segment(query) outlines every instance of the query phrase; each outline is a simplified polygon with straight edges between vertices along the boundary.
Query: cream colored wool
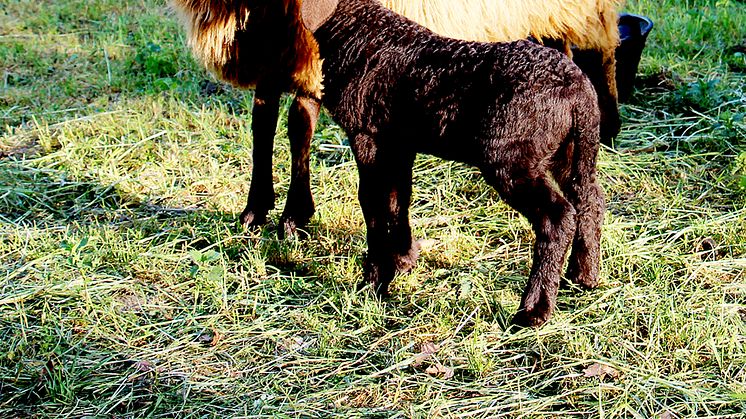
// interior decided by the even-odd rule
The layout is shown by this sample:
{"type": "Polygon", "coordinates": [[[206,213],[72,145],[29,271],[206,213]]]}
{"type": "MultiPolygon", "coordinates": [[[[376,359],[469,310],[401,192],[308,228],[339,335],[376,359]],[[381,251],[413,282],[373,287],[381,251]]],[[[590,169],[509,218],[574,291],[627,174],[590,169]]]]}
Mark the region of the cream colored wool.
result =
{"type": "MultiPolygon", "coordinates": [[[[619,41],[617,22],[617,11],[623,0],[381,0],[384,6],[413,20],[444,36],[468,40],[496,42],[524,39],[530,36],[540,41],[562,42],[566,53],[570,54],[573,45],[582,50],[600,51],[609,93],[616,102],[615,62],[614,53],[619,41]]],[[[288,73],[287,91],[299,90],[320,98],[322,76],[317,44],[312,36],[303,26],[298,12],[301,0],[270,0],[278,3],[267,3],[285,9],[285,21],[277,23],[295,31],[295,43],[291,45],[277,45],[278,56],[254,56],[255,44],[273,42],[272,34],[257,35],[254,42],[235,43],[236,34],[245,29],[249,21],[249,9],[247,0],[170,0],[187,29],[189,45],[198,59],[221,78],[233,84],[252,89],[263,74],[288,73]]]]}
{"type": "Polygon", "coordinates": [[[564,40],[583,49],[603,50],[616,47],[619,41],[617,22],[617,12],[622,0],[381,0],[386,7],[411,19],[442,35],[466,40],[496,42],[524,39],[531,36],[539,40],[549,39],[564,40]]]}
{"type": "Polygon", "coordinates": [[[542,42],[547,40],[562,41],[565,53],[571,56],[571,47],[576,46],[582,50],[594,50],[601,53],[606,82],[610,94],[616,102],[615,50],[619,43],[619,33],[617,23],[618,10],[624,0],[381,0],[384,6],[417,22],[435,32],[448,37],[475,41],[500,42],[524,39],[530,36],[542,42]]]}

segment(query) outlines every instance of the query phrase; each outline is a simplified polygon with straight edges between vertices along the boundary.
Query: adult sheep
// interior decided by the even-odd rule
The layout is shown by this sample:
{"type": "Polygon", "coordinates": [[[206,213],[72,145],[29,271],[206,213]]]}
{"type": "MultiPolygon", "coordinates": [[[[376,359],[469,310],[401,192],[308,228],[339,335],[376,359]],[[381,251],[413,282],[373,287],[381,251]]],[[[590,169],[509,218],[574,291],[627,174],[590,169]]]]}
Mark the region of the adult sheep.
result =
{"type": "MultiPolygon", "coordinates": [[[[253,7],[250,13],[249,0],[170,0],[187,28],[189,45],[200,62],[222,79],[238,87],[255,89],[254,108],[252,112],[252,127],[254,144],[252,177],[247,204],[239,219],[244,226],[263,224],[274,205],[274,192],[272,180],[272,150],[281,93],[287,92],[296,94],[288,115],[288,135],[291,146],[291,182],[285,207],[280,222],[279,234],[290,233],[307,224],[314,212],[314,204],[310,189],[309,162],[310,142],[319,112],[318,101],[322,93],[322,77],[318,46],[310,32],[303,26],[300,15],[301,0],[265,0],[265,7],[253,7]]],[[[467,40],[495,42],[531,38],[572,55],[571,45],[577,48],[576,62],[589,77],[596,90],[601,112],[601,141],[608,144],[619,130],[614,51],[619,42],[617,23],[617,10],[622,0],[545,0],[530,2],[523,0],[382,0],[383,5],[443,35],[467,40]]]]}

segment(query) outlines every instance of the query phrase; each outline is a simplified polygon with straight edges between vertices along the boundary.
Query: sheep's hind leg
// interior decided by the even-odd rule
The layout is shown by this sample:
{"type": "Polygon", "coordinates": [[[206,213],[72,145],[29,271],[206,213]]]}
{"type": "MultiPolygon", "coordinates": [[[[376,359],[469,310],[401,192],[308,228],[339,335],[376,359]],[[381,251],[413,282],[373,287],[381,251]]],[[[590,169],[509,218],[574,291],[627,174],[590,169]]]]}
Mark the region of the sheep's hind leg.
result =
{"type": "Polygon", "coordinates": [[[291,172],[291,181],[287,199],[278,230],[279,236],[295,234],[298,228],[305,227],[315,211],[313,198],[310,188],[310,172],[309,168],[310,150],[310,145],[319,113],[320,103],[315,99],[303,96],[296,96],[289,111],[288,122],[288,136],[290,141],[292,161],[291,172]]]}
{"type": "Polygon", "coordinates": [[[601,113],[601,118],[600,133],[601,143],[608,146],[612,145],[613,139],[620,133],[621,123],[618,106],[618,97],[615,78],[615,63],[613,54],[602,52],[585,50],[576,53],[573,60],[578,66],[588,77],[593,85],[597,94],[598,102],[601,113]]]}
{"type": "Polygon", "coordinates": [[[255,96],[252,115],[253,151],[253,165],[251,183],[246,207],[241,214],[239,220],[246,227],[266,223],[268,213],[274,206],[274,194],[272,170],[272,161],[273,143],[278,117],[280,93],[274,91],[268,92],[257,89],[255,96]]]}
{"type": "Polygon", "coordinates": [[[604,199],[601,187],[595,180],[586,184],[572,185],[573,192],[567,194],[577,212],[576,217],[577,227],[574,237],[567,267],[566,277],[574,283],[587,288],[594,288],[598,286],[600,271],[600,240],[604,211],[604,199]]]}
{"type": "Polygon", "coordinates": [[[533,226],[536,238],[533,254],[533,261],[527,285],[524,292],[519,309],[512,321],[517,326],[538,326],[546,322],[552,313],[558,291],[561,268],[575,230],[575,212],[572,206],[551,184],[544,173],[534,179],[525,173],[511,175],[511,182],[497,182],[495,178],[485,177],[498,190],[505,202],[525,216],[533,226]]]}

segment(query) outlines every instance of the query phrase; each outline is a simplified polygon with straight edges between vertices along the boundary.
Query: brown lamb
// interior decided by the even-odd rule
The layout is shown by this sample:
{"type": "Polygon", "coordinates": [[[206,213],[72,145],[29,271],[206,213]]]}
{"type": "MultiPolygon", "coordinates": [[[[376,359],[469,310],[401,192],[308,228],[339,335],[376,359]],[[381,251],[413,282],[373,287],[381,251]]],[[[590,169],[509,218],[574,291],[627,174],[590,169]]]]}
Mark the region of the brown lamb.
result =
{"type": "Polygon", "coordinates": [[[304,0],[301,10],[303,20],[318,42],[325,84],[322,103],[348,135],[360,174],[359,197],[366,223],[368,248],[363,284],[371,283],[379,294],[385,295],[396,272],[413,268],[419,251],[412,237],[408,213],[412,189],[412,168],[416,153],[425,153],[478,166],[486,181],[497,190],[503,200],[530,220],[536,237],[530,274],[514,324],[537,326],[548,320],[554,306],[566,253],[571,249],[566,277],[584,287],[595,287],[598,283],[601,227],[605,205],[602,191],[597,181],[596,160],[599,146],[600,118],[596,94],[589,80],[573,62],[560,52],[524,40],[510,43],[478,43],[441,37],[421,26],[384,8],[378,0],[304,0]]]}

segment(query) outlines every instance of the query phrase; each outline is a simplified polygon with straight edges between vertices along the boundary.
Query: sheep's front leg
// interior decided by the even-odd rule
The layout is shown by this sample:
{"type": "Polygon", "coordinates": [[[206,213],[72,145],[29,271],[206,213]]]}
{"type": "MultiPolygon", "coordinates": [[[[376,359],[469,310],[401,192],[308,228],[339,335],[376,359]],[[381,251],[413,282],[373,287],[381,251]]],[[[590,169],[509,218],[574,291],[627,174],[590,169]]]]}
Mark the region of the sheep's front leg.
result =
{"type": "Polygon", "coordinates": [[[273,143],[278,117],[280,93],[276,91],[263,91],[258,88],[255,94],[254,105],[252,112],[253,154],[253,164],[251,184],[246,206],[240,216],[240,223],[245,226],[260,225],[266,223],[268,213],[274,206],[274,200],[275,196],[273,187],[272,162],[273,143]]]}
{"type": "Polygon", "coordinates": [[[292,161],[291,172],[291,180],[286,203],[281,219],[278,232],[279,236],[295,234],[297,228],[302,228],[307,224],[314,212],[314,203],[310,187],[309,161],[310,157],[310,145],[319,113],[320,104],[318,100],[303,96],[296,96],[289,111],[288,122],[288,136],[290,141],[292,161]]]}

